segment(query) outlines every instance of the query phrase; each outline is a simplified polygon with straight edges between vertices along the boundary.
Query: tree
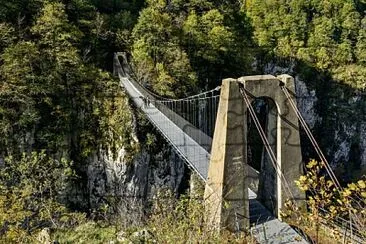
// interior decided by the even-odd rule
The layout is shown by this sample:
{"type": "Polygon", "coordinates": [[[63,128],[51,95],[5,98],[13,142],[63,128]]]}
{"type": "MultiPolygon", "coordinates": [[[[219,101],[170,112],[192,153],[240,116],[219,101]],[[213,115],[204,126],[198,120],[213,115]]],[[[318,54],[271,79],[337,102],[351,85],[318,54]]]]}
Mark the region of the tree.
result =
{"type": "Polygon", "coordinates": [[[134,45],[131,52],[136,64],[137,73],[146,75],[150,81],[152,87],[162,94],[180,96],[187,95],[187,91],[193,92],[199,89],[215,88],[223,78],[235,75],[240,76],[245,72],[250,73],[249,62],[252,53],[245,48],[251,40],[245,35],[248,30],[242,26],[249,26],[244,12],[240,10],[241,5],[234,1],[223,2],[219,1],[162,1],[147,1],[148,6],[141,12],[138,22],[135,26],[133,32],[134,45]]]}
{"type": "Polygon", "coordinates": [[[366,47],[366,15],[361,21],[361,25],[359,31],[356,48],[356,58],[358,62],[362,65],[365,65],[366,63],[366,51],[365,53],[366,47]]]}
{"type": "Polygon", "coordinates": [[[6,23],[0,23],[0,53],[2,53],[4,49],[15,41],[16,37],[15,38],[15,32],[14,28],[10,25],[6,23]]]}
{"type": "Polygon", "coordinates": [[[337,0],[336,1],[316,0],[312,1],[278,0],[265,1],[253,0],[248,10],[249,15],[253,22],[254,30],[254,36],[260,46],[271,49],[273,48],[274,54],[282,58],[289,58],[293,60],[299,60],[309,64],[322,71],[328,72],[332,75],[336,74],[336,78],[347,79],[341,81],[356,88],[363,87],[359,85],[364,82],[360,75],[356,80],[345,74],[347,73],[340,74],[340,70],[345,70],[352,65],[358,65],[358,60],[362,60],[362,56],[363,40],[361,15],[354,0],[341,1],[337,0]]]}
{"type": "MultiPolygon", "coordinates": [[[[117,86],[117,82],[107,74],[93,65],[84,63],[80,56],[77,46],[81,36],[80,30],[69,22],[64,5],[60,3],[46,3],[32,30],[34,41],[21,41],[8,47],[2,56],[3,64],[0,69],[1,73],[0,108],[1,121],[3,130],[0,144],[6,155],[15,153],[16,149],[29,151],[31,148],[46,149],[54,153],[58,152],[72,158],[78,163],[95,151],[98,146],[107,146],[110,142],[109,134],[104,131],[109,131],[109,117],[114,115],[114,111],[105,112],[105,106],[127,106],[126,98],[111,86],[117,86]],[[23,143],[22,147],[16,146],[19,142],[23,143]],[[114,98],[121,96],[121,100],[114,98]]],[[[121,126],[127,132],[117,138],[129,145],[129,139],[127,122],[131,118],[129,113],[125,113],[121,126]]],[[[118,144],[120,140],[113,136],[118,144]]],[[[116,126],[112,129],[120,131],[116,126]]]]}
{"type": "Polygon", "coordinates": [[[75,214],[68,212],[62,201],[65,197],[66,191],[66,187],[73,175],[73,171],[70,167],[70,162],[65,161],[64,159],[56,160],[46,156],[45,152],[33,152],[30,154],[25,154],[19,159],[15,159],[10,157],[5,160],[5,167],[0,167],[0,227],[2,230],[1,241],[10,242],[28,242],[32,240],[31,235],[45,227],[59,228],[76,224],[86,218],[81,214],[75,214]]]}
{"type": "Polygon", "coordinates": [[[136,65],[138,74],[148,74],[144,77],[152,78],[149,82],[156,91],[162,95],[173,96],[187,94],[187,91],[195,89],[196,77],[192,69],[186,52],[180,47],[179,42],[178,28],[174,23],[172,17],[167,10],[167,6],[165,1],[150,1],[148,7],[142,11],[138,22],[134,28],[133,32],[134,42],[132,53],[133,58],[136,65]]]}
{"type": "Polygon", "coordinates": [[[39,119],[39,114],[35,107],[35,102],[34,97],[39,95],[38,99],[42,100],[44,92],[44,87],[38,86],[37,69],[37,60],[39,60],[39,53],[35,44],[31,42],[23,41],[6,48],[1,58],[3,63],[0,69],[1,78],[0,87],[0,114],[1,118],[0,122],[2,130],[1,131],[0,148],[3,152],[14,153],[19,149],[23,150],[32,146],[32,136],[26,136],[30,131],[34,131],[35,126],[39,119]],[[20,143],[21,147],[18,146],[20,143]]]}
{"type": "MultiPolygon", "coordinates": [[[[123,147],[127,153],[127,159],[132,159],[133,154],[138,148],[131,135],[132,125],[132,117],[126,95],[120,90],[118,80],[96,66],[97,61],[84,59],[81,55],[87,43],[97,43],[93,48],[104,45],[100,41],[106,31],[103,26],[104,16],[97,24],[92,21],[97,18],[96,9],[85,0],[64,1],[66,5],[57,1],[23,1],[26,6],[39,6],[25,11],[18,0],[7,4],[11,9],[0,9],[0,18],[7,19],[12,11],[18,11],[22,19],[25,13],[27,21],[18,25],[0,22],[0,181],[0,227],[1,233],[0,242],[27,242],[32,241],[31,237],[36,231],[45,227],[61,228],[65,226],[72,226],[80,216],[75,219],[66,206],[71,200],[66,193],[71,187],[68,180],[78,174],[85,173],[85,165],[91,157],[102,151],[117,156],[116,152],[123,147]]],[[[77,178],[77,185],[82,185],[87,178],[77,178]]]]}

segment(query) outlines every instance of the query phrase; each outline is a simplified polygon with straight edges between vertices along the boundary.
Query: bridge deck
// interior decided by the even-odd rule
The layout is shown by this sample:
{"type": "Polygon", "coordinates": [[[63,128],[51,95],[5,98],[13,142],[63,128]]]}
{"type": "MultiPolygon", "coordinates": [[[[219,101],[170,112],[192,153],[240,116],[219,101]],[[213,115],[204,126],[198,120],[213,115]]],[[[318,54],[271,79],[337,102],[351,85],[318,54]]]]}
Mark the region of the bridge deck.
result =
{"type": "Polygon", "coordinates": [[[303,244],[308,243],[292,228],[286,223],[282,222],[278,219],[274,217],[256,198],[256,194],[249,188],[249,206],[250,222],[252,226],[250,230],[251,234],[255,237],[258,243],[265,244],[274,243],[272,244],[285,243],[294,243],[303,244]]]}

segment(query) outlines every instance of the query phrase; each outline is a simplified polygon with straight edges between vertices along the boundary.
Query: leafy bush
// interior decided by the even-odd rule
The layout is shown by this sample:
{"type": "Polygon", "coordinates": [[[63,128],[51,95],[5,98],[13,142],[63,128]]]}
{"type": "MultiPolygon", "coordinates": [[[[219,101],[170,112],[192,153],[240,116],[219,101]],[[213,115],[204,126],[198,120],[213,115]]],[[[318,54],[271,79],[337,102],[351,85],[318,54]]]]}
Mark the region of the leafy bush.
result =
{"type": "Polygon", "coordinates": [[[251,238],[243,233],[237,235],[226,231],[220,233],[217,231],[209,228],[204,219],[204,206],[203,199],[199,198],[190,198],[186,196],[183,196],[179,199],[174,198],[170,192],[160,192],[155,199],[152,209],[150,217],[147,223],[147,229],[151,234],[157,243],[226,243],[230,242],[245,243],[249,243],[254,242],[251,238]]]}
{"type": "Polygon", "coordinates": [[[52,235],[52,239],[57,240],[57,242],[61,244],[64,243],[106,243],[109,241],[115,241],[117,237],[117,228],[114,226],[101,226],[94,222],[91,221],[80,225],[75,228],[71,229],[58,230],[52,235]]]}
{"type": "Polygon", "coordinates": [[[57,160],[48,157],[43,150],[42,152],[33,152],[30,154],[24,154],[20,159],[8,158],[5,161],[5,165],[0,168],[0,241],[22,243],[31,240],[34,233],[46,227],[61,228],[68,226],[73,226],[83,221],[86,217],[82,214],[74,213],[69,212],[65,206],[61,203],[69,181],[73,176],[73,172],[70,167],[71,163],[63,159],[57,160]]]}
{"type": "Polygon", "coordinates": [[[287,208],[282,214],[289,222],[305,230],[309,235],[313,237],[319,242],[324,242],[327,236],[331,238],[342,238],[338,228],[334,223],[345,222],[348,226],[352,223],[354,231],[364,238],[366,237],[366,184],[365,180],[360,180],[356,183],[351,183],[342,189],[338,189],[332,181],[326,178],[322,173],[325,167],[324,163],[311,160],[308,164],[306,174],[300,177],[296,183],[301,190],[307,192],[309,196],[307,202],[309,212],[302,212],[291,202],[287,202],[287,208]],[[325,227],[325,222],[328,225],[325,227]],[[331,228],[330,233],[328,228],[331,228]]]}

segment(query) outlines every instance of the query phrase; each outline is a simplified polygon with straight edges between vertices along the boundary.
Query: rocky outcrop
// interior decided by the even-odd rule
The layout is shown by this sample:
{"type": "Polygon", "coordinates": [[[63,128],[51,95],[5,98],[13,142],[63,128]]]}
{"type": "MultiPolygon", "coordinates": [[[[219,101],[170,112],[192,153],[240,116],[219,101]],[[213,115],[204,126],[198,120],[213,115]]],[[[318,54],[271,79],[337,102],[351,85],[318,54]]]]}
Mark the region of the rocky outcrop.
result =
{"type": "MultiPolygon", "coordinates": [[[[296,66],[295,61],[282,66],[274,62],[269,62],[263,68],[264,73],[268,74],[277,75],[285,73],[292,75],[295,79],[295,84],[297,100],[297,105],[300,111],[308,125],[312,130],[323,151],[334,169],[340,169],[342,175],[344,171],[348,171],[346,178],[352,177],[353,171],[366,168],[366,120],[363,112],[365,105],[360,94],[350,91],[350,89],[330,80],[323,80],[314,73],[313,81],[304,80],[296,70],[296,66]],[[314,86],[314,82],[328,84],[319,86],[322,90],[314,86]],[[313,84],[310,89],[309,83],[313,84]]],[[[302,149],[309,151],[306,155],[314,155],[313,149],[309,146],[302,149]]]]}
{"type": "Polygon", "coordinates": [[[130,221],[127,225],[136,224],[144,218],[145,205],[149,202],[147,200],[152,198],[156,193],[162,189],[168,189],[173,192],[177,193],[183,178],[185,169],[184,163],[166,144],[162,149],[160,153],[153,155],[146,149],[142,149],[134,158],[131,163],[126,160],[126,151],[122,147],[118,152],[115,158],[111,152],[107,151],[101,151],[91,158],[87,169],[89,200],[91,208],[97,208],[105,204],[110,204],[116,212],[130,221]]]}
{"type": "Polygon", "coordinates": [[[297,105],[300,112],[304,118],[304,119],[310,128],[314,128],[314,127],[317,122],[321,122],[321,117],[316,113],[315,106],[318,100],[316,96],[316,91],[314,90],[309,90],[305,82],[298,76],[294,76],[295,82],[295,89],[297,96],[297,105]]]}
{"type": "Polygon", "coordinates": [[[366,168],[366,122],[362,124],[360,128],[360,139],[361,157],[360,155],[361,166],[362,168],[366,168]]]}

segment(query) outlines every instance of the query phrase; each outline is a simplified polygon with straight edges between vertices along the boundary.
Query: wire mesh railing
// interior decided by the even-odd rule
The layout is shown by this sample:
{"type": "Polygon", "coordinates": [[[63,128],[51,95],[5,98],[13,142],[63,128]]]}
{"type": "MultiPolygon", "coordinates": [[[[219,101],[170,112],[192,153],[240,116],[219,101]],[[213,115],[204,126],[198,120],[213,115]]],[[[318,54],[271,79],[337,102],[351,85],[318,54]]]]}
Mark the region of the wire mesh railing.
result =
{"type": "Polygon", "coordinates": [[[209,152],[211,151],[212,140],[215,128],[216,118],[219,100],[220,87],[191,96],[178,99],[164,98],[159,95],[154,93],[135,80],[132,70],[127,61],[126,55],[122,53],[115,56],[116,69],[121,68],[120,72],[139,90],[143,97],[145,105],[151,104],[177,125],[181,129],[201,146],[209,152]]]}

